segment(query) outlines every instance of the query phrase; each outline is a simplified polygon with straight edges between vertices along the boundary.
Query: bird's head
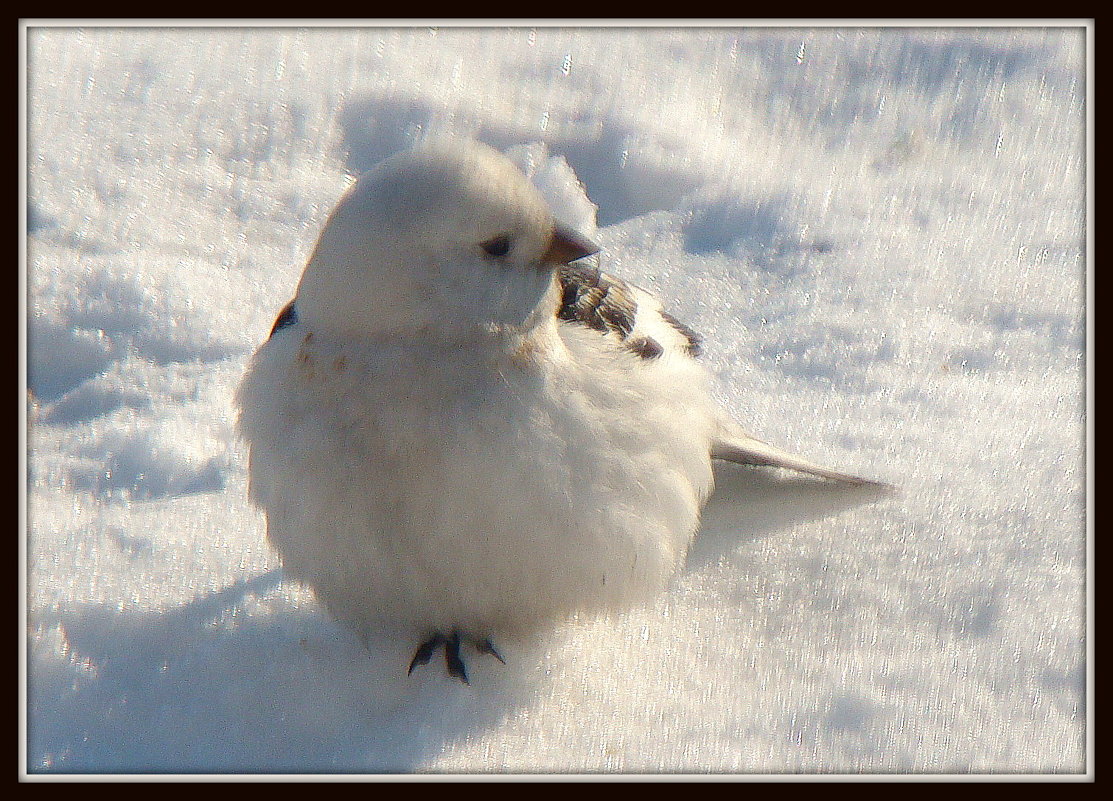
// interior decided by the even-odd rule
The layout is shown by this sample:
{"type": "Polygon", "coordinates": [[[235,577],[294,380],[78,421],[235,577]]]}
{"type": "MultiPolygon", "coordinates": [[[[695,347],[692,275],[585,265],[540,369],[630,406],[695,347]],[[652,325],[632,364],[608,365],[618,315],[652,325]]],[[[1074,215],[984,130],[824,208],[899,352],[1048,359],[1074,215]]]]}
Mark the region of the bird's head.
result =
{"type": "Polygon", "coordinates": [[[598,251],[594,244],[557,223],[539,192],[513,163],[493,149],[474,143],[430,143],[388,158],[359,179],[342,198],[325,225],[298,289],[298,316],[313,326],[353,335],[434,333],[452,335],[486,327],[526,329],[550,315],[558,266],[598,251]]]}

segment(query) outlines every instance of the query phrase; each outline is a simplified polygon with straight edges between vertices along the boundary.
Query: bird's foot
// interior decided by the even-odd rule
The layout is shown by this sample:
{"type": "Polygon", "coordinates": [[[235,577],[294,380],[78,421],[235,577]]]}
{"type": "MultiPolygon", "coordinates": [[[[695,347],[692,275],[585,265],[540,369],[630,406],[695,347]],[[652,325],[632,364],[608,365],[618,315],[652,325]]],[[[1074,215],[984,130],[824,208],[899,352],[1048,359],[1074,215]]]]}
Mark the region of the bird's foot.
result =
{"type": "MultiPolygon", "coordinates": [[[[408,674],[412,674],[415,667],[428,663],[439,646],[444,645],[446,667],[449,675],[459,679],[465,684],[469,683],[465,664],[460,654],[461,639],[460,631],[454,630],[450,634],[436,633],[418,647],[409,666],[408,674]]],[[[479,640],[468,638],[479,653],[493,656],[505,665],[504,660],[488,639],[479,640]]]]}

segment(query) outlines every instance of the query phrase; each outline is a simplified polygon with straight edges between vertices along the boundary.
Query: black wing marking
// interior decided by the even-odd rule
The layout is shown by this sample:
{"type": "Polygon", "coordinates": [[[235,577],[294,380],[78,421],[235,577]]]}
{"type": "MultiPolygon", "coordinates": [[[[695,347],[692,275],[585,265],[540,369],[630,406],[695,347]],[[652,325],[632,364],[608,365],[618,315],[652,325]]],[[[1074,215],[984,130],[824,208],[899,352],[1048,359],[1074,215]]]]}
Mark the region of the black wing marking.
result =
{"type": "Polygon", "coordinates": [[[598,269],[575,265],[565,265],[560,268],[559,276],[562,289],[561,305],[558,311],[558,317],[569,322],[577,322],[604,333],[615,332],[622,339],[626,339],[633,329],[637,306],[624,284],[602,273],[598,269]]]}
{"type": "Polygon", "coordinates": [[[664,348],[654,338],[642,336],[628,339],[624,343],[627,348],[635,353],[642,358],[647,359],[659,358],[664,352],[664,348]]]}
{"type": "Polygon", "coordinates": [[[659,314],[664,320],[681,334],[686,340],[685,350],[691,356],[696,357],[701,354],[702,344],[702,338],[700,334],[688,326],[666,311],[662,309],[659,314]]]}
{"type": "Polygon", "coordinates": [[[272,328],[269,336],[273,336],[278,331],[282,329],[296,324],[297,320],[297,315],[295,305],[295,301],[292,300],[285,306],[279,314],[272,328]]]}
{"type": "MultiPolygon", "coordinates": [[[[595,268],[571,264],[560,267],[559,273],[562,295],[557,317],[563,320],[583,325],[605,334],[614,333],[628,349],[644,359],[659,358],[664,352],[664,347],[652,337],[641,335],[632,336],[639,307],[630,285],[595,268]]],[[[659,316],[686,339],[685,351],[692,356],[699,355],[700,339],[698,334],[662,309],[659,316]]]]}

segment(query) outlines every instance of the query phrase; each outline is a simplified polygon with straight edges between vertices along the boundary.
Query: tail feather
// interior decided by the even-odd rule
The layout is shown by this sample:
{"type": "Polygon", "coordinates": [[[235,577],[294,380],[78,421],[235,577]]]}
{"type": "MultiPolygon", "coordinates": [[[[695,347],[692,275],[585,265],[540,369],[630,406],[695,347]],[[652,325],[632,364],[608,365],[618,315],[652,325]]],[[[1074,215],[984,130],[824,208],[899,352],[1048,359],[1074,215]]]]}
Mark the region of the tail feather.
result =
{"type": "Polygon", "coordinates": [[[711,453],[712,458],[748,465],[777,467],[848,484],[873,486],[894,489],[891,485],[822,466],[752,437],[734,425],[724,426],[713,442],[711,453]]]}

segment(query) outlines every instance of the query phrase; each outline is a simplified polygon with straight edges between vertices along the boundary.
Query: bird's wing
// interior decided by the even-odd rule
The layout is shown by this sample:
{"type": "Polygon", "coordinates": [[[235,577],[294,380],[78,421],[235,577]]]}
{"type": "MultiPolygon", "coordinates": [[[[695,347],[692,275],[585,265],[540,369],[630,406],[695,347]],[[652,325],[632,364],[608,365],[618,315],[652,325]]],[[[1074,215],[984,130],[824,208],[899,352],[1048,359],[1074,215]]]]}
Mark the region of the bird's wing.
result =
{"type": "Polygon", "coordinates": [[[269,336],[273,337],[276,332],[293,325],[297,323],[297,314],[294,300],[290,300],[281,311],[274,323],[269,336]]]}
{"type": "MultiPolygon", "coordinates": [[[[577,264],[561,266],[559,277],[563,294],[557,316],[564,321],[585,326],[596,331],[646,359],[658,358],[666,352],[697,358],[700,352],[700,336],[662,308],[660,301],[647,291],[597,269],[577,264]]],[[[718,421],[711,452],[712,458],[748,465],[778,467],[849,484],[887,486],[881,483],[821,466],[755,438],[723,414],[718,421]]]]}
{"type": "Polygon", "coordinates": [[[599,332],[645,359],[659,358],[667,351],[693,358],[699,354],[700,338],[698,334],[665,311],[658,300],[648,292],[634,285],[596,269],[578,264],[561,266],[559,277],[562,294],[557,316],[567,322],[582,325],[599,332]]]}

